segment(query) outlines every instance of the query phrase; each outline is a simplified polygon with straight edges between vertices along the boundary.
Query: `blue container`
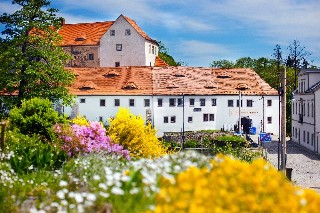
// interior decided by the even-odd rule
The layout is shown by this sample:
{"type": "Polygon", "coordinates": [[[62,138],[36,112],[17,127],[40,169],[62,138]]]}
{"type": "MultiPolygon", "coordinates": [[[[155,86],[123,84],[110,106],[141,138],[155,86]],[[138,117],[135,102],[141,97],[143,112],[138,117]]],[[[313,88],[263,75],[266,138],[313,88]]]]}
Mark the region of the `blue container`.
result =
{"type": "Polygon", "coordinates": [[[256,127],[250,127],[250,133],[251,135],[255,135],[256,133],[256,127]]]}

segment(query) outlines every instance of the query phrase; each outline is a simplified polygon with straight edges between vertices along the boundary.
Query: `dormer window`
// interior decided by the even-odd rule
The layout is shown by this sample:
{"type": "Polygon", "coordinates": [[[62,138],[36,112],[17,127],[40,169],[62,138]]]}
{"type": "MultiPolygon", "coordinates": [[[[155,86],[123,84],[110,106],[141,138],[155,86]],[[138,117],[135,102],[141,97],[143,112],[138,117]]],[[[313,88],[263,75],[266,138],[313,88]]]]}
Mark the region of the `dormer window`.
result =
{"type": "Polygon", "coordinates": [[[122,51],[122,44],[116,44],[116,50],[118,51],[122,51]]]}
{"type": "Polygon", "coordinates": [[[115,36],[115,30],[110,30],[110,36],[115,36]]]}
{"type": "Polygon", "coordinates": [[[224,72],[220,74],[216,77],[220,78],[224,78],[222,79],[227,78],[231,78],[231,76],[226,72],[224,72]]]}
{"type": "Polygon", "coordinates": [[[78,37],[74,39],[76,40],[74,41],[83,41],[87,39],[83,37],[78,37]]]}
{"type": "Polygon", "coordinates": [[[245,90],[249,89],[249,86],[248,85],[244,83],[242,83],[238,84],[238,86],[236,88],[236,89],[241,90],[245,90]]]}
{"type": "Polygon", "coordinates": [[[126,29],[125,32],[126,37],[127,36],[131,35],[131,33],[130,29],[126,29]]]}
{"type": "Polygon", "coordinates": [[[89,60],[94,60],[94,54],[89,54],[88,56],[89,60]]]}
{"type": "Polygon", "coordinates": [[[122,88],[123,89],[131,90],[136,89],[138,89],[138,87],[134,82],[130,81],[131,82],[127,82],[122,88]]]}

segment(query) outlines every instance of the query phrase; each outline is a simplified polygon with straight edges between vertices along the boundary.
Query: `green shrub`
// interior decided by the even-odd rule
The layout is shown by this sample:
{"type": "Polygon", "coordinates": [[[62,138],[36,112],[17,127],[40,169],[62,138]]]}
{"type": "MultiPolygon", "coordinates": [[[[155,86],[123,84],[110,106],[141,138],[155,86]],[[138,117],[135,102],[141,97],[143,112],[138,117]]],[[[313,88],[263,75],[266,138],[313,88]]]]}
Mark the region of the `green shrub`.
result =
{"type": "Polygon", "coordinates": [[[53,109],[51,100],[46,99],[34,98],[32,99],[23,101],[21,107],[12,109],[9,115],[10,124],[12,128],[17,129],[23,134],[31,136],[34,134],[38,134],[47,139],[50,140],[54,139],[53,125],[57,123],[63,123],[67,122],[66,117],[58,115],[58,112],[53,109]]]}
{"type": "Polygon", "coordinates": [[[38,135],[29,136],[16,132],[8,131],[6,138],[6,144],[8,148],[8,152],[14,153],[8,160],[15,172],[20,174],[27,173],[31,172],[35,170],[52,170],[60,167],[67,159],[67,155],[65,151],[62,151],[58,145],[47,143],[43,143],[38,135]]]}
{"type": "Polygon", "coordinates": [[[195,140],[187,140],[184,144],[184,148],[198,148],[199,146],[199,142],[195,140]]]}
{"type": "Polygon", "coordinates": [[[223,135],[215,137],[214,142],[219,146],[225,146],[227,142],[230,142],[233,148],[234,147],[247,147],[248,144],[247,143],[246,139],[240,136],[234,135],[227,135],[223,134],[223,135]]]}

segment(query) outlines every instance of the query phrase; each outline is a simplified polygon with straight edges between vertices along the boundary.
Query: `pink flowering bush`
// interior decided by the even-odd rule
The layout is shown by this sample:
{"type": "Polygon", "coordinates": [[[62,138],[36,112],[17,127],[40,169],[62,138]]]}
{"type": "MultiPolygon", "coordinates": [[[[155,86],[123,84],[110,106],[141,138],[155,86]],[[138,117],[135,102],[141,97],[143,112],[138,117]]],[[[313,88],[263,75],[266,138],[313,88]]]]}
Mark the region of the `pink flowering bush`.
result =
{"type": "Polygon", "coordinates": [[[62,141],[61,149],[65,150],[69,156],[75,156],[79,154],[84,154],[88,153],[95,152],[105,151],[111,154],[116,154],[124,157],[125,159],[130,160],[129,151],[124,149],[121,145],[112,142],[109,136],[106,135],[106,131],[104,127],[98,122],[94,121],[92,122],[90,121],[88,125],[79,125],[75,124],[71,126],[66,124],[60,125],[62,124],[57,124],[53,127],[55,132],[62,141]]]}

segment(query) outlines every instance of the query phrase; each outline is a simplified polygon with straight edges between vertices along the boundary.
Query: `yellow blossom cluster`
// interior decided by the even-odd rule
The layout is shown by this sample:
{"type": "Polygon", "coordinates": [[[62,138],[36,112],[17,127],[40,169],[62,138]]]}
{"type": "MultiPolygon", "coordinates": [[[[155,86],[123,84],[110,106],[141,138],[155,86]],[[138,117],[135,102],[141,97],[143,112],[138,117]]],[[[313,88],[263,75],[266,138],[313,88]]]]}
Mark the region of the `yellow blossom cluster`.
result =
{"type": "Polygon", "coordinates": [[[72,119],[71,122],[74,124],[81,126],[88,126],[89,124],[87,120],[84,116],[78,115],[78,116],[72,119]]]}
{"type": "Polygon", "coordinates": [[[201,168],[191,167],[186,171],[181,173],[173,180],[163,179],[161,189],[157,196],[155,212],[167,212],[168,213],[173,212],[177,213],[182,212],[198,213],[223,212],[290,212],[294,213],[301,212],[319,212],[320,208],[320,195],[315,191],[308,189],[302,189],[294,185],[287,180],[282,173],[279,172],[268,163],[262,159],[255,160],[251,164],[220,155],[211,161],[212,168],[201,168]]]}
{"type": "Polygon", "coordinates": [[[163,155],[167,153],[167,149],[163,147],[163,146],[156,136],[156,132],[151,124],[145,124],[145,122],[141,116],[136,116],[129,111],[129,110],[124,108],[120,108],[114,119],[110,119],[110,125],[108,129],[108,134],[112,140],[112,141],[121,145],[126,149],[130,151],[130,156],[134,158],[138,157],[144,157],[149,158],[158,157],[163,155]]]}

